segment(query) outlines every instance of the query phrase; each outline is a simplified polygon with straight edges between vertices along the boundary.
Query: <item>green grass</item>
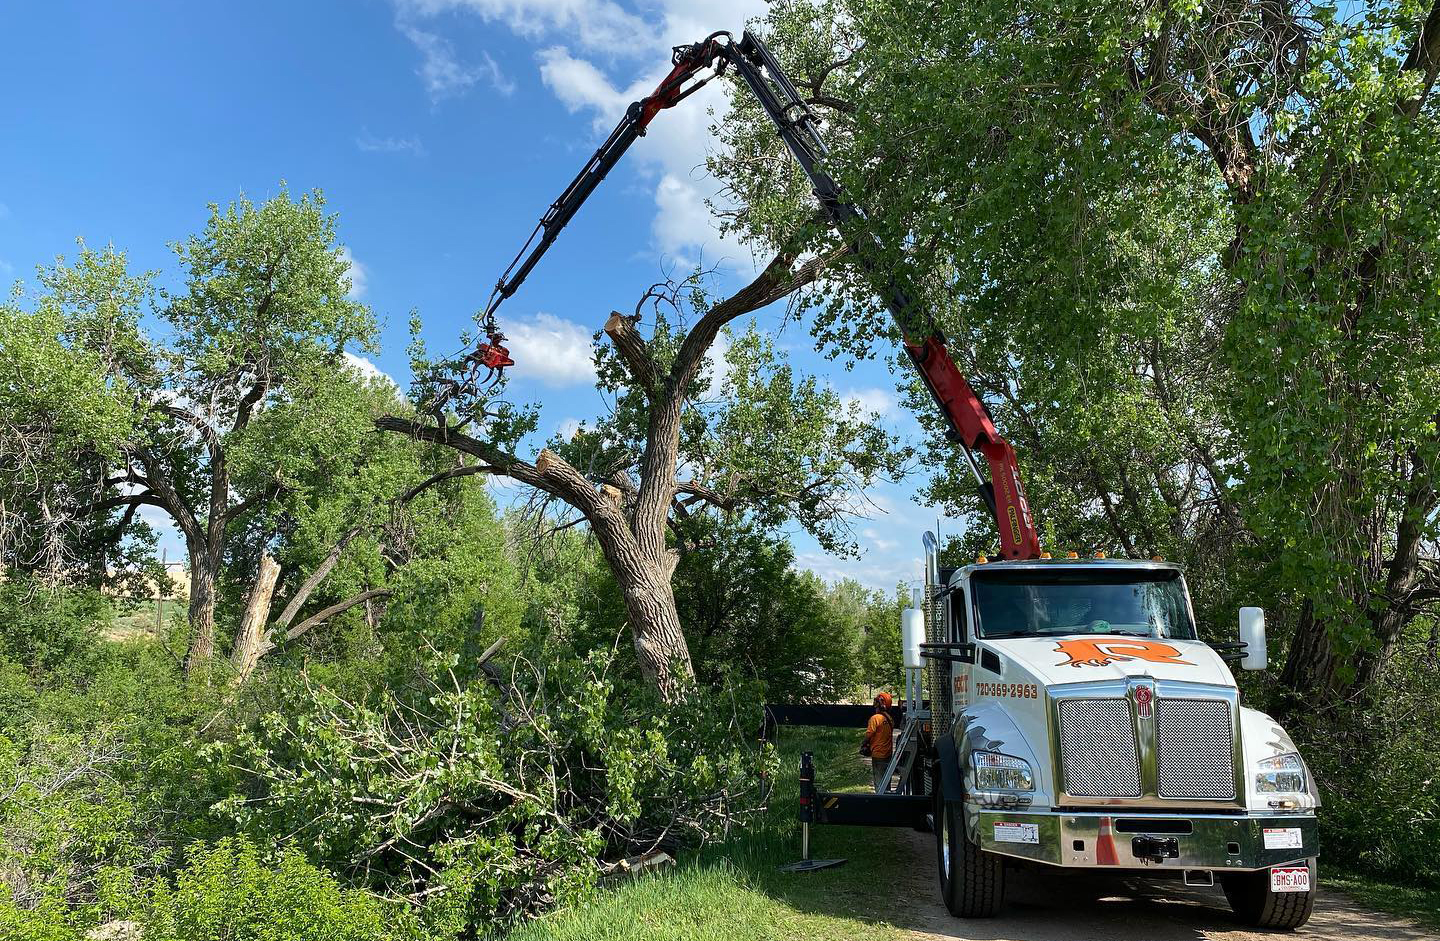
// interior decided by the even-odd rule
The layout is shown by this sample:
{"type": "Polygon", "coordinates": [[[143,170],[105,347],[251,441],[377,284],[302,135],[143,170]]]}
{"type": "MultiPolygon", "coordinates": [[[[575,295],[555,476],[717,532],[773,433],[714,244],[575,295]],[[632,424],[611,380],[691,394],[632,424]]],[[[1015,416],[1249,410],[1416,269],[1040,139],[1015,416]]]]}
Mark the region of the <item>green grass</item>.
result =
{"type": "Polygon", "coordinates": [[[1407,917],[1431,928],[1440,928],[1440,888],[1405,885],[1379,880],[1369,876],[1326,867],[1323,856],[1321,862],[1321,884],[1324,888],[1338,890],[1351,897],[1361,904],[1379,911],[1407,917]]]}
{"type": "Polygon", "coordinates": [[[795,770],[802,750],[814,751],[819,785],[826,790],[860,790],[868,786],[867,769],[854,757],[859,735],[847,730],[805,730],[782,738],[783,772],[772,801],[773,811],[740,837],[687,858],[674,871],[626,883],[586,904],[555,912],[510,934],[509,941],[792,941],[877,941],[894,938],[898,928],[886,920],[892,893],[887,880],[909,857],[895,831],[849,827],[812,828],[812,856],[849,858],[846,866],[807,874],[780,873],[776,866],[800,858],[799,829],[794,816],[798,796],[795,770]]]}
{"type": "MultiPolygon", "coordinates": [[[[103,633],[106,638],[113,640],[124,640],[136,637],[147,637],[154,636],[156,631],[156,613],[157,603],[153,601],[144,601],[132,606],[126,604],[103,633]]],[[[167,626],[176,618],[184,618],[186,614],[186,602],[173,599],[167,599],[159,603],[163,616],[164,622],[167,626]]]]}

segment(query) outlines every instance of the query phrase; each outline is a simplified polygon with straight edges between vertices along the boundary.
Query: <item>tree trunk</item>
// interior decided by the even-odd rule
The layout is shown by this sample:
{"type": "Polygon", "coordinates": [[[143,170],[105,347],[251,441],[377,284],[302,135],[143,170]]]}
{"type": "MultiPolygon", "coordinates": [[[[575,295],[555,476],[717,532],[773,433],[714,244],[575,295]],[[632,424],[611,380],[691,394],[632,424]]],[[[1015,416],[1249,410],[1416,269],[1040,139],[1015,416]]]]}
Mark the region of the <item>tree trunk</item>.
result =
{"type": "Polygon", "coordinates": [[[218,576],[218,564],[210,559],[208,552],[191,552],[190,553],[190,594],[188,617],[191,635],[185,662],[186,677],[196,678],[207,668],[214,654],[215,622],[214,618],[216,581],[218,576]]]}
{"type": "Polygon", "coordinates": [[[670,701],[677,697],[682,682],[694,676],[693,664],[681,625],[670,579],[674,561],[668,554],[659,561],[646,558],[630,540],[619,540],[602,526],[594,531],[615,577],[625,602],[634,647],[643,676],[657,688],[663,699],[670,701]]]}
{"type": "Polygon", "coordinates": [[[634,646],[643,676],[655,685],[664,700],[674,700],[684,682],[694,677],[694,671],[687,643],[681,627],[670,581],[657,573],[646,573],[639,584],[622,585],[634,646]]]}
{"type": "Polygon", "coordinates": [[[1322,699],[1328,701],[1328,693],[1335,687],[1338,662],[1326,623],[1315,618],[1311,602],[1305,601],[1281,676],[1281,683],[1291,691],[1297,702],[1309,699],[1314,704],[1322,699]]]}
{"type": "Polygon", "coordinates": [[[251,588],[243,615],[235,636],[231,657],[234,684],[243,683],[254,669],[261,655],[266,638],[265,631],[268,621],[274,592],[280,572],[280,566],[267,552],[261,558],[256,578],[251,588]]]}

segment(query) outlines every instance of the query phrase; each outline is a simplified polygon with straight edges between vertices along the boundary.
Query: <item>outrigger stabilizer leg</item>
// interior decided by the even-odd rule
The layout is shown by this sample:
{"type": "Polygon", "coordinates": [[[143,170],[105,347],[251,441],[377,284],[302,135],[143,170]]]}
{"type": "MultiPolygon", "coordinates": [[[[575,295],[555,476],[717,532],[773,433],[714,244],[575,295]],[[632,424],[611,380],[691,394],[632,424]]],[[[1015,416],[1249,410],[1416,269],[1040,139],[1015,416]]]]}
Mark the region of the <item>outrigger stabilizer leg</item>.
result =
{"type": "Polygon", "coordinates": [[[815,808],[816,792],[814,782],[815,774],[812,753],[802,752],[799,779],[800,790],[799,805],[799,817],[802,835],[802,858],[798,861],[779,866],[781,872],[810,872],[839,866],[849,861],[844,858],[822,859],[811,859],[810,854],[810,826],[815,820],[815,808]]]}

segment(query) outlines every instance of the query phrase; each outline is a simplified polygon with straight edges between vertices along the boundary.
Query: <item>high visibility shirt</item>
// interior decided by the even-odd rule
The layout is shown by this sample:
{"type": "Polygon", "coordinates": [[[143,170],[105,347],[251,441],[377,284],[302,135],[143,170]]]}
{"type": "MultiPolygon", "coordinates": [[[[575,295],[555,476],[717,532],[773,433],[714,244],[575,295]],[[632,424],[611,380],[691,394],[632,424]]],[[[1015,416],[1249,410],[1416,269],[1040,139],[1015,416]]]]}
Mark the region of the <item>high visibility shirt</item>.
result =
{"type": "Polygon", "coordinates": [[[890,758],[893,752],[893,745],[892,736],[893,726],[888,716],[877,713],[870,718],[865,734],[866,741],[870,744],[872,758],[890,758]]]}

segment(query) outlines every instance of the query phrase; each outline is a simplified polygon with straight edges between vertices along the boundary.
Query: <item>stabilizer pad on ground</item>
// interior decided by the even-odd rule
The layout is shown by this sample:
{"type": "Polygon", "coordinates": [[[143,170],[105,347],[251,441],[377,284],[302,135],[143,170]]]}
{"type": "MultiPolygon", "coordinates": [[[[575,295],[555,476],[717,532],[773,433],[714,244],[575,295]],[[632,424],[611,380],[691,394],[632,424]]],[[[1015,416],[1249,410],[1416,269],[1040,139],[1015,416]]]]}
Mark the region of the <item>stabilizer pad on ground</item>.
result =
{"type": "Polygon", "coordinates": [[[802,860],[777,867],[780,872],[808,872],[835,867],[845,864],[848,860],[844,858],[836,859],[814,859],[802,860]]]}

